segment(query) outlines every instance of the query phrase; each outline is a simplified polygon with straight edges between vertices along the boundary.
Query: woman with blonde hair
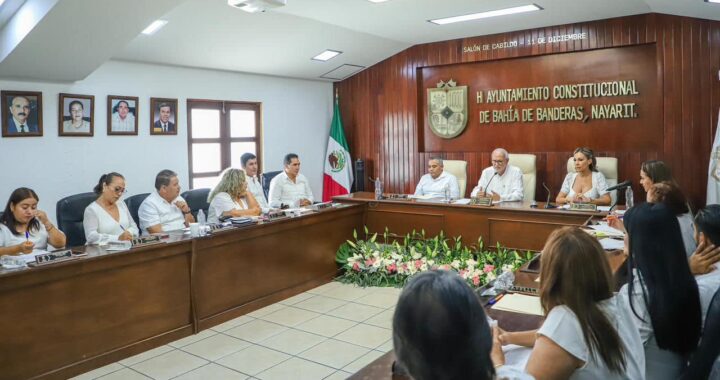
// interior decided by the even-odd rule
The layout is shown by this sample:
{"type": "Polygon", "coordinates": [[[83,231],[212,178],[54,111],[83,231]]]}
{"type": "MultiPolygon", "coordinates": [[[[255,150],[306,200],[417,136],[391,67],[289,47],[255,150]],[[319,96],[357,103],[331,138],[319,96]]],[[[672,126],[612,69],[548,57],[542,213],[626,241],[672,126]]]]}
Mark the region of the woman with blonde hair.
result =
{"type": "Polygon", "coordinates": [[[643,346],[628,309],[621,305],[613,293],[613,278],[607,258],[597,239],[576,227],[564,227],[553,232],[547,240],[541,256],[541,270],[540,301],[546,318],[539,330],[522,332],[500,332],[499,339],[502,344],[515,344],[534,348],[524,370],[537,379],[645,379],[645,364],[643,346]]]}
{"type": "Polygon", "coordinates": [[[240,169],[229,168],[224,171],[220,182],[210,193],[208,199],[209,204],[208,219],[208,223],[218,223],[220,217],[229,217],[254,216],[260,214],[260,208],[252,193],[247,190],[247,179],[244,171],[240,169]]]}

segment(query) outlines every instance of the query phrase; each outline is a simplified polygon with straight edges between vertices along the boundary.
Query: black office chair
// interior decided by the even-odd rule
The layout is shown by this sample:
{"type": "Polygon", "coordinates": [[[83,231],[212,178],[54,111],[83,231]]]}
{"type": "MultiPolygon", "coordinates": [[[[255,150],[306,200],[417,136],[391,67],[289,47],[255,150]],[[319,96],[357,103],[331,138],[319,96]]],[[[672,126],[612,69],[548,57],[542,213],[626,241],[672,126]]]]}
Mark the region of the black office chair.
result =
{"type": "Polygon", "coordinates": [[[56,214],[58,227],[66,236],[66,246],[71,247],[80,246],[86,244],[86,239],[83,225],[84,213],[87,206],[97,199],[98,195],[92,192],[73,195],[65,198],[58,201],[56,207],[56,214]]]}
{"type": "Polygon", "coordinates": [[[140,223],[138,214],[139,208],[144,200],[151,194],[149,193],[143,193],[141,194],[137,194],[129,197],[124,200],[133,219],[138,227],[140,229],[140,223]]]}
{"type": "Polygon", "coordinates": [[[204,213],[207,218],[209,206],[207,199],[211,189],[205,188],[201,189],[195,189],[187,191],[180,195],[186,200],[193,216],[197,221],[197,214],[200,209],[203,209],[204,213]]]}
{"type": "Polygon", "coordinates": [[[270,200],[269,199],[269,189],[271,180],[276,176],[282,172],[280,171],[274,171],[270,172],[262,173],[262,185],[263,189],[266,199],[270,200]]]}
{"type": "Polygon", "coordinates": [[[720,289],[714,295],[711,302],[705,319],[705,323],[701,339],[699,346],[692,357],[686,370],[682,377],[683,380],[702,379],[708,379],[714,364],[720,353],[720,289]]]}

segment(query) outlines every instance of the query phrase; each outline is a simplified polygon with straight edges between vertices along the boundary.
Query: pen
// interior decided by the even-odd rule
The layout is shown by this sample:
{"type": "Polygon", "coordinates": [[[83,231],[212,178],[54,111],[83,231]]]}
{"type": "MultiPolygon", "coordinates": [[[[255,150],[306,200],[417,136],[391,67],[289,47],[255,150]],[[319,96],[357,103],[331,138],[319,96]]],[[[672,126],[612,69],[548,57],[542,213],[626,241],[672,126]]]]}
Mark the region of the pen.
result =
{"type": "Polygon", "coordinates": [[[499,301],[504,295],[506,293],[501,293],[493,298],[489,301],[488,301],[487,305],[493,305],[499,301]]]}
{"type": "Polygon", "coordinates": [[[25,232],[26,240],[27,241],[29,241],[29,231],[27,231],[25,232]]]}

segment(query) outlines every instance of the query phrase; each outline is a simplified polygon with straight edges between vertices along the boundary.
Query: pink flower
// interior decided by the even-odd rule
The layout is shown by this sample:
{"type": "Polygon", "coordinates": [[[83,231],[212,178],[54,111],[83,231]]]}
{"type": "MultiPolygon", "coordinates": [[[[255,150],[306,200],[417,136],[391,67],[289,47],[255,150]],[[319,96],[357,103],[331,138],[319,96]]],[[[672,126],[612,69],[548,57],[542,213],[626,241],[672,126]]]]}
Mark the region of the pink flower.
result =
{"type": "Polygon", "coordinates": [[[472,278],[472,281],[475,286],[479,286],[480,282],[480,277],[477,275],[472,278]]]}
{"type": "Polygon", "coordinates": [[[484,266],[483,271],[484,273],[488,273],[494,271],[495,267],[493,265],[487,264],[485,265],[484,266]]]}
{"type": "Polygon", "coordinates": [[[393,264],[386,266],[386,269],[388,273],[392,273],[396,272],[397,268],[396,264],[393,263],[393,264]]]}
{"type": "Polygon", "coordinates": [[[369,259],[365,260],[365,265],[368,267],[372,266],[374,262],[374,260],[372,259],[369,259]]]}
{"type": "Polygon", "coordinates": [[[355,262],[352,267],[352,269],[358,272],[360,272],[360,268],[358,263],[356,262],[355,262]]]}
{"type": "Polygon", "coordinates": [[[420,269],[422,265],[422,261],[421,260],[417,260],[416,259],[415,264],[416,269],[420,269]]]}
{"type": "Polygon", "coordinates": [[[447,264],[444,264],[439,267],[439,268],[443,270],[451,270],[451,266],[447,264]]]}
{"type": "Polygon", "coordinates": [[[467,270],[464,269],[459,271],[459,275],[464,278],[465,278],[465,274],[467,273],[467,270]]]}

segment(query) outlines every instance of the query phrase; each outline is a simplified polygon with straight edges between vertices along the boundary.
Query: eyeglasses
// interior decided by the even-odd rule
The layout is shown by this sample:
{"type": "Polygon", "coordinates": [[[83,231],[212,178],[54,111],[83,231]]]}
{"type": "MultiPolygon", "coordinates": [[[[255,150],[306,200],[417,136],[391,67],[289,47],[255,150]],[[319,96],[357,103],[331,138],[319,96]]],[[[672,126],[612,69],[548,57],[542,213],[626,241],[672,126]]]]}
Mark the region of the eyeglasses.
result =
{"type": "Polygon", "coordinates": [[[492,164],[496,164],[499,165],[505,163],[505,160],[491,160],[492,164]]]}
{"type": "Polygon", "coordinates": [[[117,186],[111,189],[117,194],[123,194],[127,192],[127,189],[119,186],[117,186]]]}

